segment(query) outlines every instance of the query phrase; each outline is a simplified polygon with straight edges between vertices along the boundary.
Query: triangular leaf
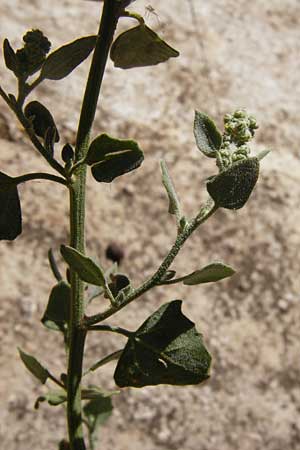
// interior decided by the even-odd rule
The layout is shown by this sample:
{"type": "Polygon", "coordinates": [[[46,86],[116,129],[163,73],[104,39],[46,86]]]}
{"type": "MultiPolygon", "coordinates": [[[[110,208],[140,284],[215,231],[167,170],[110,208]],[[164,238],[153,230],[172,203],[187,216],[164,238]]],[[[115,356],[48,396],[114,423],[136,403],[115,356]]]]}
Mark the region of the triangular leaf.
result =
{"type": "Polygon", "coordinates": [[[192,273],[180,279],[186,285],[194,285],[211,282],[215,282],[231,276],[236,272],[229,266],[219,262],[209,264],[200,270],[195,271],[192,273]]]}
{"type": "Polygon", "coordinates": [[[106,134],[102,134],[93,141],[90,146],[85,160],[87,164],[92,165],[92,173],[95,179],[100,182],[111,182],[117,177],[127,173],[135,169],[140,166],[144,158],[143,153],[136,142],[132,140],[115,139],[106,134]]]}
{"type": "Polygon", "coordinates": [[[21,207],[19,197],[18,190],[15,184],[13,184],[13,179],[0,171],[0,240],[14,240],[22,231],[22,218],[21,207]]]}
{"type": "Polygon", "coordinates": [[[160,163],[162,174],[162,181],[165,188],[167,192],[169,200],[169,207],[168,211],[170,214],[174,214],[179,221],[181,217],[181,210],[179,200],[176,193],[173,183],[168,171],[166,163],[164,160],[161,160],[160,163]]]}
{"type": "Polygon", "coordinates": [[[259,176],[259,160],[256,158],[247,158],[234,163],[230,167],[219,174],[211,178],[207,183],[207,190],[208,192],[215,202],[217,206],[229,209],[238,209],[242,208],[250,196],[259,176]]]}
{"type": "Polygon", "coordinates": [[[66,281],[61,281],[55,285],[52,290],[50,296],[46,310],[41,321],[46,327],[54,330],[58,330],[63,331],[65,325],[69,319],[69,312],[71,297],[71,291],[70,286],[66,281]]]}
{"type": "Polygon", "coordinates": [[[137,67],[152,66],[166,61],[170,58],[179,56],[179,52],[170,46],[158,36],[155,32],[145,25],[143,24],[128,30],[121,34],[114,42],[111,48],[110,56],[115,66],[123,69],[127,69],[137,67]]]}
{"type": "Polygon", "coordinates": [[[61,245],[61,253],[64,259],[70,267],[70,268],[74,270],[82,280],[88,283],[93,284],[99,286],[106,287],[106,282],[103,270],[90,259],[72,247],[61,245]]]}
{"type": "Polygon", "coordinates": [[[148,385],[168,384],[179,385],[197,384],[207,379],[211,361],[211,357],[203,344],[201,335],[197,331],[194,323],[181,313],[181,300],[176,300],[164,305],[151,315],[128,341],[118,363],[114,376],[116,383],[119,387],[131,386],[136,387],[142,387],[148,385]]]}
{"type": "Polygon", "coordinates": [[[88,36],[86,37],[80,38],[59,48],[53,52],[49,54],[42,67],[41,74],[42,79],[60,80],[68,75],[80,64],[87,58],[95,46],[96,42],[96,36],[88,36]]]}
{"type": "Polygon", "coordinates": [[[38,397],[34,405],[35,409],[39,408],[41,402],[47,401],[49,405],[54,406],[55,406],[59,405],[67,401],[67,395],[66,391],[60,390],[56,390],[58,391],[50,391],[46,394],[38,397]]]}
{"type": "Polygon", "coordinates": [[[55,122],[50,112],[44,105],[37,101],[32,101],[26,105],[24,112],[25,116],[30,119],[35,133],[36,135],[45,139],[49,140],[49,135],[47,139],[46,133],[47,135],[49,129],[54,131],[51,132],[53,142],[58,142],[60,138],[58,131],[56,127],[55,122]]]}
{"type": "Polygon", "coordinates": [[[222,142],[222,136],[220,132],[211,118],[205,114],[197,111],[195,111],[194,128],[194,134],[198,148],[206,156],[216,158],[216,151],[220,149],[222,142]]]}
{"type": "Polygon", "coordinates": [[[47,370],[42,366],[36,358],[24,352],[20,349],[19,350],[18,348],[21,359],[25,366],[36,378],[40,380],[43,385],[45,383],[47,379],[49,374],[47,370]]]}

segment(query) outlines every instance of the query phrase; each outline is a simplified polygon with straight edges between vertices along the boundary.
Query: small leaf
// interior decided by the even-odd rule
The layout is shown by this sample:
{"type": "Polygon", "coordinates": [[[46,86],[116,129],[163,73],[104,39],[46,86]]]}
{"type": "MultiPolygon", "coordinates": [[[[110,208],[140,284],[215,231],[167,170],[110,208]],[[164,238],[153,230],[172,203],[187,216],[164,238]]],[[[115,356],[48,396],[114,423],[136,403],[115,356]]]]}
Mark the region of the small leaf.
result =
{"type": "Polygon", "coordinates": [[[260,152],[257,156],[257,158],[259,161],[266,157],[271,151],[272,150],[264,150],[260,152]]]}
{"type": "Polygon", "coordinates": [[[96,398],[90,401],[84,406],[83,411],[87,421],[89,425],[90,432],[94,433],[98,427],[106,422],[112,413],[113,407],[112,402],[110,397],[105,397],[99,394],[96,398]]]}
{"type": "Polygon", "coordinates": [[[201,335],[197,331],[194,323],[181,313],[181,300],[175,300],[162,306],[144,322],[142,326],[130,337],[119,360],[114,376],[116,384],[120,387],[132,386],[141,387],[148,385],[168,384],[179,385],[197,384],[207,379],[211,361],[211,357],[203,344],[201,335]]]}
{"type": "Polygon", "coordinates": [[[102,134],[93,141],[90,146],[85,160],[88,165],[92,165],[92,173],[95,179],[100,182],[105,182],[109,183],[117,177],[127,173],[135,169],[140,166],[144,158],[143,153],[136,142],[132,140],[123,140],[112,138],[106,134],[102,134]]]}
{"type": "Polygon", "coordinates": [[[22,230],[22,219],[21,206],[19,198],[18,190],[11,177],[1,172],[0,173],[0,240],[14,240],[17,236],[21,234],[22,230]]]}
{"type": "Polygon", "coordinates": [[[19,350],[18,348],[21,359],[25,366],[36,378],[40,380],[43,385],[46,381],[48,377],[48,372],[39,362],[36,358],[28,354],[27,354],[20,349],[19,350]]]}
{"type": "Polygon", "coordinates": [[[227,169],[220,173],[220,174],[213,177],[207,182],[207,190],[208,192],[215,202],[217,206],[229,209],[239,209],[244,206],[250,196],[259,176],[259,160],[256,158],[247,158],[234,163],[227,169]]]}
{"type": "Polygon", "coordinates": [[[164,283],[163,282],[171,280],[176,275],[176,271],[174,270],[168,270],[161,279],[160,283],[164,283]]]}
{"type": "Polygon", "coordinates": [[[55,142],[59,141],[60,137],[53,118],[49,110],[43,105],[37,101],[32,101],[26,105],[24,112],[25,116],[32,122],[32,126],[36,135],[45,139],[49,143],[50,138],[55,142]],[[50,133],[50,136],[46,136],[50,133]],[[48,130],[52,130],[49,132],[48,130]]]}
{"type": "Polygon", "coordinates": [[[129,278],[126,275],[118,273],[116,274],[111,274],[110,277],[111,281],[108,285],[113,295],[113,297],[117,298],[118,294],[125,291],[125,293],[129,291],[131,287],[129,278]]]}
{"type": "Polygon", "coordinates": [[[66,323],[67,325],[69,318],[69,311],[71,299],[71,292],[70,285],[64,281],[59,281],[52,289],[46,310],[41,321],[48,329],[63,331],[66,323]]]}
{"type": "Polygon", "coordinates": [[[123,69],[127,69],[137,67],[152,66],[166,61],[170,58],[179,56],[179,52],[170,46],[158,36],[155,32],[145,25],[138,25],[138,26],[130,29],[121,34],[114,42],[111,48],[110,56],[115,66],[123,69]]]}
{"type": "Polygon", "coordinates": [[[72,270],[74,270],[82,280],[88,283],[93,284],[99,286],[106,287],[106,282],[103,270],[90,259],[78,251],[71,247],[62,245],[61,248],[61,253],[64,259],[72,270]]]}
{"type": "Polygon", "coordinates": [[[167,192],[169,200],[169,208],[168,212],[175,215],[178,220],[180,220],[182,213],[181,215],[181,210],[179,200],[176,193],[172,180],[168,172],[167,166],[165,161],[161,159],[160,163],[162,174],[162,181],[165,188],[167,192]]]}
{"type": "Polygon", "coordinates": [[[121,392],[117,390],[111,391],[105,390],[95,385],[90,385],[86,388],[82,388],[82,399],[85,400],[89,400],[98,399],[100,395],[103,398],[107,398],[111,397],[120,393],[121,392]]]}
{"type": "Polygon", "coordinates": [[[50,391],[46,394],[38,397],[34,405],[35,409],[39,409],[40,403],[45,401],[49,403],[48,404],[52,406],[56,406],[61,404],[67,401],[67,395],[65,391],[61,390],[56,390],[58,391],[50,391]]]}
{"type": "Polygon", "coordinates": [[[192,273],[184,277],[182,280],[184,285],[194,285],[211,282],[215,282],[231,276],[236,272],[229,266],[219,262],[215,262],[208,265],[203,268],[203,269],[195,271],[192,273]]]}
{"type": "Polygon", "coordinates": [[[15,75],[17,75],[18,69],[18,64],[17,60],[16,55],[9,42],[8,39],[5,39],[3,45],[3,50],[5,63],[7,68],[15,73],[15,75]]]}
{"type": "Polygon", "coordinates": [[[205,114],[197,111],[195,111],[194,128],[194,134],[196,141],[197,146],[200,151],[206,156],[216,158],[216,151],[220,149],[222,142],[222,136],[212,119],[205,114]]]}
{"type": "Polygon", "coordinates": [[[68,75],[80,64],[87,58],[95,46],[96,42],[96,36],[93,35],[77,39],[76,40],[61,47],[49,54],[42,67],[41,74],[42,79],[60,80],[68,75]]]}

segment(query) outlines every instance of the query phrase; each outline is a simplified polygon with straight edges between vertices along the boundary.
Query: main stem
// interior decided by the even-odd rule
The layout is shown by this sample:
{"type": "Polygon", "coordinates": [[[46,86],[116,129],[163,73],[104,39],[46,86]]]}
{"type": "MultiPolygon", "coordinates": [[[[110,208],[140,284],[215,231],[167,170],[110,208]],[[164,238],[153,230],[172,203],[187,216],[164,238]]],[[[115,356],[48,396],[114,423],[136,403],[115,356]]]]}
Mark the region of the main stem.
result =
{"type": "MultiPolygon", "coordinates": [[[[67,414],[70,446],[72,450],[86,450],[83,434],[81,398],[81,387],[82,369],[86,331],[82,330],[80,325],[84,315],[84,284],[75,272],[71,269],[71,310],[69,326],[69,346],[67,414]]],[[[114,33],[123,4],[114,0],[105,0],[102,13],[97,42],[93,56],[82,106],[78,129],[76,144],[76,162],[84,157],[88,149],[90,133],[94,119],[100,91],[110,46],[112,42],[114,33]]],[[[85,251],[85,207],[86,165],[81,165],[74,172],[69,186],[70,196],[70,245],[82,253],[85,251]]]]}

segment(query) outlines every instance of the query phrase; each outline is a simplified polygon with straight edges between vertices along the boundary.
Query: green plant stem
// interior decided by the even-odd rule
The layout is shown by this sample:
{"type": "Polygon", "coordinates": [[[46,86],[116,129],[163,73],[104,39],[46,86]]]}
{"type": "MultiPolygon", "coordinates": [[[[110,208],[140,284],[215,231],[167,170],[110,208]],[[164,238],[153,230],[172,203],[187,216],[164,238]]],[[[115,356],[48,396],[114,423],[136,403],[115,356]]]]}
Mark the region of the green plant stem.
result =
{"type": "MultiPolygon", "coordinates": [[[[75,272],[71,269],[71,310],[69,326],[69,352],[68,375],[68,389],[67,407],[69,438],[71,450],[86,450],[84,441],[82,425],[81,390],[82,366],[86,333],[81,327],[82,320],[84,316],[84,284],[75,272]]],[[[75,153],[75,162],[85,157],[88,149],[90,134],[95,115],[99,95],[110,47],[121,11],[122,2],[117,2],[113,0],[105,0],[103,8],[99,30],[83,101],[77,135],[75,153]]],[[[85,199],[86,165],[81,165],[74,171],[70,185],[70,245],[77,250],[84,254],[85,199]]]]}
{"type": "Polygon", "coordinates": [[[55,377],[50,373],[48,371],[48,378],[50,379],[56,384],[60,387],[65,390],[65,386],[55,377]]]}
{"type": "Polygon", "coordinates": [[[174,244],[162,263],[152,277],[128,295],[120,305],[111,307],[102,313],[97,314],[89,317],[85,317],[83,324],[88,328],[106,319],[120,310],[125,306],[133,301],[155,286],[159,285],[162,278],[174,260],[185,242],[197,228],[207,220],[218,208],[215,204],[210,204],[203,207],[199,214],[178,234],[174,244]]]}
{"type": "Polygon", "coordinates": [[[118,350],[110,354],[103,358],[87,370],[84,374],[84,376],[96,370],[106,364],[114,360],[119,359],[123,351],[123,349],[119,350],[118,350]]]}
{"type": "Polygon", "coordinates": [[[55,259],[53,252],[54,251],[50,248],[48,251],[48,258],[51,270],[56,280],[59,282],[63,280],[63,278],[60,272],[55,259]]]}
{"type": "Polygon", "coordinates": [[[131,337],[133,333],[123,328],[117,326],[105,325],[96,325],[88,328],[88,331],[107,331],[115,333],[120,334],[127,337],[131,337]]]}
{"type": "Polygon", "coordinates": [[[25,182],[33,180],[44,179],[42,180],[47,180],[61,184],[67,187],[67,183],[65,179],[48,173],[38,172],[35,173],[30,173],[15,177],[13,177],[13,180],[15,184],[19,184],[25,182]]]}

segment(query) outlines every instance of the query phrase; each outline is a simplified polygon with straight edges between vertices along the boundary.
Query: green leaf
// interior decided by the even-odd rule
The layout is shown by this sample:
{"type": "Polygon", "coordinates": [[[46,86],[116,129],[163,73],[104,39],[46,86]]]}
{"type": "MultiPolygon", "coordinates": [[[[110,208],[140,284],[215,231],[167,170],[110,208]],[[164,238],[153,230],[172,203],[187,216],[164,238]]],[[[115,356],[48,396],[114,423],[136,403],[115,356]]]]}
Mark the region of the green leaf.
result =
{"type": "Polygon", "coordinates": [[[95,179],[100,182],[105,182],[109,183],[117,177],[127,173],[139,167],[142,163],[144,158],[143,153],[136,142],[132,140],[115,139],[106,134],[103,134],[94,139],[89,148],[85,161],[88,165],[92,165],[92,173],[95,179]]]}
{"type": "Polygon", "coordinates": [[[61,47],[49,54],[42,67],[41,74],[42,79],[60,80],[68,75],[80,64],[87,58],[95,46],[97,37],[93,35],[77,39],[76,40],[61,47]]]}
{"type": "Polygon", "coordinates": [[[176,275],[176,271],[174,270],[168,270],[162,277],[160,283],[164,283],[163,282],[171,280],[176,275]]]}
{"type": "Polygon", "coordinates": [[[174,214],[179,221],[180,219],[182,214],[181,213],[181,209],[178,197],[177,196],[173,183],[168,171],[166,163],[164,160],[161,160],[160,163],[162,174],[162,181],[165,188],[167,192],[169,200],[169,207],[168,211],[170,214],[174,214]]]}
{"type": "Polygon", "coordinates": [[[268,155],[271,151],[272,150],[265,150],[261,151],[257,156],[257,159],[260,161],[261,160],[268,155]]]}
{"type": "Polygon", "coordinates": [[[121,292],[123,292],[127,293],[131,288],[131,286],[129,278],[124,274],[119,273],[115,274],[111,274],[110,277],[111,281],[108,285],[112,293],[114,298],[118,298],[117,297],[121,292]]]}
{"type": "Polygon", "coordinates": [[[49,403],[48,404],[52,406],[56,406],[62,404],[67,401],[67,396],[66,391],[60,390],[53,390],[55,391],[50,391],[46,394],[38,397],[34,405],[35,409],[39,409],[40,403],[45,401],[49,403]]]}
{"type": "Polygon", "coordinates": [[[55,142],[59,141],[60,137],[53,118],[49,110],[43,105],[37,101],[32,101],[26,105],[24,112],[25,116],[31,121],[33,129],[36,135],[46,140],[48,147],[49,145],[50,138],[55,142]]]}
{"type": "Polygon", "coordinates": [[[108,420],[112,413],[113,407],[112,402],[110,397],[106,397],[99,394],[96,398],[90,401],[84,406],[83,411],[87,421],[91,433],[95,433],[96,429],[103,424],[108,420]]]}
{"type": "Polygon", "coordinates": [[[231,267],[220,262],[217,262],[209,264],[200,270],[195,271],[192,273],[182,278],[183,284],[188,285],[194,285],[211,282],[215,282],[231,276],[235,273],[235,270],[231,267]]]}
{"type": "Polygon", "coordinates": [[[197,146],[200,151],[205,155],[209,157],[216,158],[216,151],[220,149],[222,142],[222,136],[220,132],[211,118],[205,114],[197,111],[195,111],[194,126],[194,134],[196,141],[197,146]]]}
{"type": "Polygon", "coordinates": [[[179,52],[170,46],[158,36],[155,32],[145,25],[138,25],[138,26],[130,29],[121,34],[114,42],[111,48],[110,56],[115,66],[123,69],[127,69],[137,67],[152,66],[167,61],[170,57],[179,57],[179,52]]]}
{"type": "Polygon", "coordinates": [[[61,248],[61,253],[64,259],[72,270],[74,270],[82,280],[88,283],[93,284],[99,286],[106,287],[106,282],[103,270],[90,259],[78,251],[71,247],[62,245],[61,248]]]}
{"type": "Polygon", "coordinates": [[[202,341],[202,337],[195,328],[195,324],[181,313],[181,300],[175,300],[160,307],[154,314],[150,316],[128,341],[120,358],[114,376],[116,384],[120,387],[132,386],[141,387],[148,385],[168,384],[179,385],[198,384],[208,378],[211,358],[202,341]]]}
{"type": "Polygon", "coordinates": [[[21,208],[17,186],[14,184],[13,179],[4,173],[0,172],[0,240],[14,240],[17,236],[21,234],[22,230],[22,217],[21,208]]]}
{"type": "Polygon", "coordinates": [[[9,42],[8,39],[5,39],[3,45],[3,50],[4,58],[6,66],[9,70],[13,71],[16,76],[17,76],[18,70],[18,62],[16,56],[16,55],[9,42]]]}
{"type": "Polygon", "coordinates": [[[46,310],[41,320],[44,325],[49,329],[63,331],[65,326],[68,322],[69,318],[69,311],[71,299],[71,289],[69,284],[64,281],[60,281],[52,289],[46,310]]]}
{"type": "Polygon", "coordinates": [[[258,179],[259,173],[259,160],[256,158],[249,158],[233,163],[230,167],[219,174],[211,178],[207,183],[207,190],[208,192],[215,202],[217,206],[229,209],[239,209],[243,207],[247,201],[258,179]]]}
{"type": "Polygon", "coordinates": [[[111,397],[120,393],[121,392],[117,390],[111,391],[105,390],[95,385],[91,385],[86,388],[82,388],[82,399],[85,400],[89,400],[98,399],[100,395],[103,398],[107,398],[111,397]]]}
{"type": "Polygon", "coordinates": [[[20,349],[19,350],[18,348],[21,359],[25,366],[36,378],[40,380],[42,384],[45,384],[49,374],[47,370],[42,366],[36,358],[24,352],[20,349]]]}

